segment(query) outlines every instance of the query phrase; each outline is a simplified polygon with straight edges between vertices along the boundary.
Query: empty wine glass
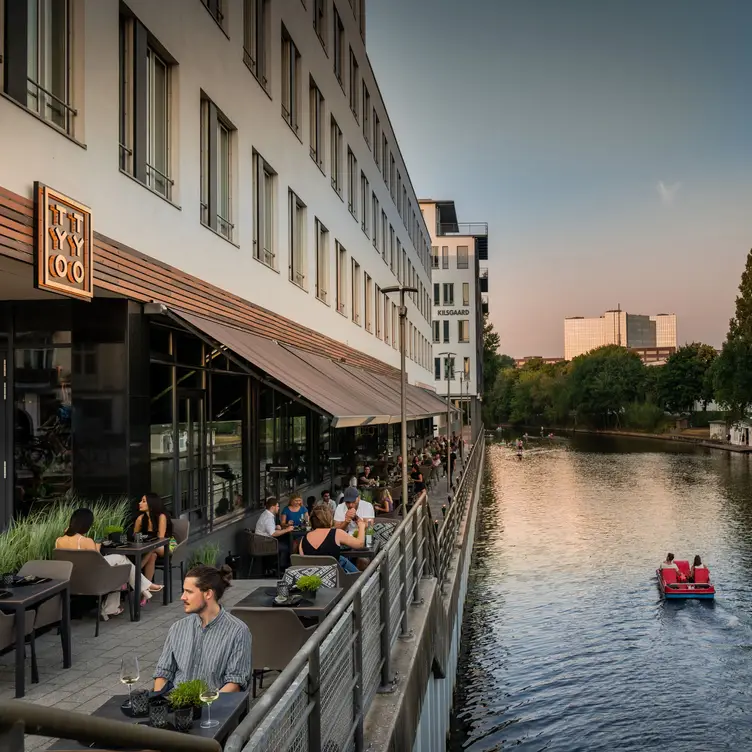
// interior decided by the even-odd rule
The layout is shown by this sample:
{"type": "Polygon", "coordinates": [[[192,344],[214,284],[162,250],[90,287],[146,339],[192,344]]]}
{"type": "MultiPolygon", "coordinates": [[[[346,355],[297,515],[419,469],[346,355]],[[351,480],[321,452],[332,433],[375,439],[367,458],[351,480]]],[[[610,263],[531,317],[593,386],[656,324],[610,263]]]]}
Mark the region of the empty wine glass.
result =
{"type": "Polygon", "coordinates": [[[213,683],[208,682],[200,694],[200,700],[207,704],[208,712],[207,720],[201,722],[200,727],[206,729],[215,727],[219,725],[219,721],[211,719],[211,705],[219,696],[219,689],[213,683]]]}
{"type": "Polygon", "coordinates": [[[128,709],[132,707],[131,701],[132,687],[140,678],[140,670],[137,656],[123,657],[121,662],[120,681],[128,686],[129,692],[129,696],[128,701],[122,706],[128,709]]]}

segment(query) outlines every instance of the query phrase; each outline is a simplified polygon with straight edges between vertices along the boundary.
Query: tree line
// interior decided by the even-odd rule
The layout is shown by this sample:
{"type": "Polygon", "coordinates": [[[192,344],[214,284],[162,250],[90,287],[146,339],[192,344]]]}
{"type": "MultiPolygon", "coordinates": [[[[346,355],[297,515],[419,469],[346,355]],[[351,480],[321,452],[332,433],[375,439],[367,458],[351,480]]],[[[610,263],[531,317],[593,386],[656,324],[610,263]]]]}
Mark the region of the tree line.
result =
{"type": "Polygon", "coordinates": [[[488,426],[509,423],[522,425],[585,426],[596,428],[629,428],[651,431],[658,430],[674,416],[689,415],[697,420],[697,406],[704,410],[711,401],[720,406],[728,423],[747,417],[752,406],[752,254],[750,250],[737,296],[735,315],[730,321],[728,333],[720,353],[707,344],[696,342],[682,346],[661,366],[646,366],[637,354],[624,347],[609,345],[595,349],[570,361],[551,364],[535,359],[516,369],[512,357],[500,354],[500,337],[487,319],[484,328],[484,420],[488,426]]]}

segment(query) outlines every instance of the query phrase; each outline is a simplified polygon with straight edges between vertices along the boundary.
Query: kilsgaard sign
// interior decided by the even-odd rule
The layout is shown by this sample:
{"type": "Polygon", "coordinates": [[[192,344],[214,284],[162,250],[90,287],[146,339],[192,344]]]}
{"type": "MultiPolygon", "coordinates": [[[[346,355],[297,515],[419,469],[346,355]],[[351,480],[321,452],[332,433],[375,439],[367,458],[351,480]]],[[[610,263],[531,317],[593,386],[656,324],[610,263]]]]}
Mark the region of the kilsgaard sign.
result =
{"type": "Polygon", "coordinates": [[[469,309],[456,309],[458,310],[450,309],[444,309],[436,311],[439,316],[452,316],[469,315],[470,312],[469,309]]]}

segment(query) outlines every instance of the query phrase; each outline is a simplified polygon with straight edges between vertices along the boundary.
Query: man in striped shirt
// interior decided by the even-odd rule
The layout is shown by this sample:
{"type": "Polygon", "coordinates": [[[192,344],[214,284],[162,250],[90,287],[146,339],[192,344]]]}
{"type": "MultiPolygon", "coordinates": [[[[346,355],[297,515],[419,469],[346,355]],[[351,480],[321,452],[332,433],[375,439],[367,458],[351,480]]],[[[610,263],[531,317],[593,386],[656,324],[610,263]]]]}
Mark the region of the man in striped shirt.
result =
{"type": "Polygon", "coordinates": [[[220,601],[225,590],[230,584],[232,573],[228,565],[218,569],[210,566],[200,565],[191,569],[186,575],[181,599],[188,616],[173,624],[169,631],[162,654],[156,666],[154,677],[154,691],[160,691],[169,685],[176,686],[185,681],[200,679],[223,692],[245,691],[251,678],[251,636],[247,626],[222,608],[220,601]]]}

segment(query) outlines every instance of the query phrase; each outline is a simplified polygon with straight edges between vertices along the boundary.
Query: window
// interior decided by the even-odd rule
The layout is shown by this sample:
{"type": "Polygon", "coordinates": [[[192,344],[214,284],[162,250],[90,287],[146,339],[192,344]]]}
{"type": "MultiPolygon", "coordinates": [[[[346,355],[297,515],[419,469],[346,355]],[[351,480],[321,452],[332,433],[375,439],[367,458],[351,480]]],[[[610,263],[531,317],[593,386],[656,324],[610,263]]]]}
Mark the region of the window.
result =
{"type": "Polygon", "coordinates": [[[440,283],[433,283],[433,292],[434,298],[433,302],[435,306],[441,306],[440,289],[440,283]]]}
{"type": "Polygon", "coordinates": [[[392,200],[396,203],[397,190],[396,187],[396,167],[395,162],[394,155],[390,153],[390,184],[389,184],[392,200]]]}
{"type": "Polygon", "coordinates": [[[387,249],[388,239],[388,222],[386,213],[382,209],[381,216],[381,250],[383,258],[385,263],[387,263],[388,247],[387,249]]]}
{"type": "Polygon", "coordinates": [[[4,90],[7,95],[45,120],[68,134],[73,134],[77,112],[72,105],[71,86],[71,21],[69,0],[28,0],[24,2],[5,1],[5,10],[4,90]]]}
{"type": "Polygon", "coordinates": [[[432,269],[439,269],[439,248],[436,246],[432,246],[432,269]]]}
{"type": "Polygon", "coordinates": [[[340,84],[344,88],[344,27],[335,5],[333,7],[333,62],[335,75],[340,84]]]}
{"type": "Polygon", "coordinates": [[[374,108],[372,113],[373,127],[373,157],[378,169],[381,169],[381,138],[382,140],[380,121],[375,108],[374,108]]]}
{"type": "Polygon", "coordinates": [[[281,51],[282,59],[282,116],[295,133],[299,134],[300,123],[299,100],[300,96],[299,85],[300,55],[293,41],[283,26],[281,51]]]}
{"type": "Polygon", "coordinates": [[[433,334],[433,343],[440,343],[440,321],[437,320],[432,322],[433,334]]]}
{"type": "Polygon", "coordinates": [[[171,90],[170,83],[172,63],[143,25],[135,18],[121,14],[120,28],[120,168],[124,171],[167,199],[171,199],[174,182],[170,177],[170,106],[171,90]]]}
{"type": "Polygon", "coordinates": [[[360,180],[361,180],[360,208],[361,218],[361,228],[367,237],[369,234],[369,228],[368,205],[370,195],[369,182],[363,172],[361,172],[360,180]]]}
{"type": "Polygon", "coordinates": [[[469,343],[469,320],[464,319],[462,320],[458,320],[458,342],[463,343],[469,343]]]}
{"type": "Polygon", "coordinates": [[[444,306],[448,306],[454,305],[454,283],[444,283],[443,288],[444,306]]]}
{"type": "Polygon", "coordinates": [[[392,302],[392,330],[393,334],[392,339],[392,345],[394,349],[399,349],[400,345],[400,336],[399,319],[398,310],[396,304],[392,302]]]}
{"type": "Polygon", "coordinates": [[[314,0],[314,17],[313,22],[315,31],[321,42],[321,43],[325,50],[327,49],[327,6],[328,0],[314,0]]]}
{"type": "Polygon", "coordinates": [[[434,376],[435,380],[441,380],[441,359],[438,357],[434,357],[434,376]]]}
{"type": "Polygon", "coordinates": [[[383,307],[382,298],[383,296],[378,285],[376,285],[375,288],[374,300],[375,328],[375,334],[378,339],[383,339],[383,330],[382,321],[383,307]]]}
{"type": "Polygon", "coordinates": [[[274,245],[275,180],[276,176],[273,170],[255,150],[253,154],[254,182],[253,190],[254,210],[254,257],[268,266],[276,268],[274,245]]]}
{"type": "Polygon", "coordinates": [[[382,160],[382,172],[387,190],[389,190],[390,183],[389,162],[389,143],[385,133],[382,137],[382,152],[381,156],[382,160]]]}
{"type": "Polygon", "coordinates": [[[449,250],[447,246],[442,246],[442,269],[449,269],[449,257],[448,252],[449,250]]]}
{"type": "Polygon", "coordinates": [[[469,283],[465,282],[462,285],[462,290],[463,306],[470,306],[470,287],[469,283]]]}
{"type": "Polygon", "coordinates": [[[361,321],[361,290],[360,265],[352,258],[351,265],[351,286],[352,308],[351,313],[352,321],[359,325],[361,321]]]}
{"type": "Polygon", "coordinates": [[[395,270],[395,233],[392,225],[390,223],[389,227],[390,245],[390,269],[394,274],[395,270]]]}
{"type": "Polygon", "coordinates": [[[373,283],[371,278],[368,274],[364,274],[364,291],[365,319],[365,327],[368,332],[373,332],[373,283]]]}
{"type": "Polygon", "coordinates": [[[269,86],[268,75],[268,58],[270,46],[269,5],[271,0],[244,0],[244,16],[243,20],[244,38],[244,61],[246,65],[264,89],[268,91],[269,86]]]}
{"type": "Polygon", "coordinates": [[[470,357],[463,357],[463,370],[465,382],[470,380],[470,357]]]}
{"type": "Polygon", "coordinates": [[[353,217],[357,219],[357,182],[358,178],[357,161],[351,149],[348,146],[348,208],[353,217]]]}
{"type": "Polygon", "coordinates": [[[399,216],[402,218],[403,214],[401,199],[402,195],[402,180],[401,173],[398,168],[397,172],[397,176],[396,193],[394,197],[399,216]]]}
{"type": "Polygon", "coordinates": [[[468,250],[468,246],[457,246],[457,269],[469,269],[468,250]]]}
{"type": "Polygon", "coordinates": [[[450,343],[450,333],[449,331],[450,327],[449,325],[450,323],[448,319],[444,319],[442,323],[443,323],[443,343],[450,343]]]}
{"type": "Polygon", "coordinates": [[[372,243],[377,252],[379,251],[379,219],[380,205],[375,193],[372,193],[372,209],[371,213],[373,229],[372,230],[372,234],[373,238],[372,243]]]}
{"type": "Polygon", "coordinates": [[[364,138],[369,147],[371,146],[371,98],[367,87],[364,81],[362,85],[362,103],[363,107],[362,128],[364,138]]]}
{"type": "Polygon", "coordinates": [[[356,120],[359,121],[359,88],[360,84],[359,75],[359,67],[353,50],[350,47],[349,56],[349,100],[350,108],[356,120]]]}
{"type": "Polygon", "coordinates": [[[289,264],[290,280],[295,284],[305,289],[306,281],[305,235],[306,221],[306,208],[300,199],[292,190],[288,190],[288,222],[289,264]]]}
{"type": "Polygon", "coordinates": [[[310,78],[310,115],[309,119],[310,127],[310,154],[312,159],[323,172],[324,169],[324,141],[325,135],[323,131],[324,125],[324,99],[313,78],[310,78]]]}
{"type": "Polygon", "coordinates": [[[401,266],[402,272],[402,280],[404,285],[407,269],[407,258],[406,251],[403,247],[402,252],[402,262],[401,266]]]}
{"type": "Polygon", "coordinates": [[[396,256],[396,262],[397,266],[396,275],[399,282],[401,283],[403,282],[402,273],[402,257],[401,242],[398,237],[397,241],[396,256]]]}
{"type": "Polygon", "coordinates": [[[315,223],[316,259],[316,294],[317,298],[325,303],[328,303],[329,263],[329,233],[317,217],[315,223]]]}
{"type": "Polygon", "coordinates": [[[444,361],[445,379],[450,380],[454,380],[455,376],[454,367],[454,357],[445,357],[444,361]]]}
{"type": "Polygon", "coordinates": [[[336,262],[337,286],[336,290],[337,296],[337,311],[346,316],[347,280],[347,252],[338,242],[336,245],[336,262]]]}
{"type": "Polygon", "coordinates": [[[357,0],[358,5],[358,9],[357,14],[361,38],[365,41],[365,0],[357,0]]]}
{"type": "Polygon", "coordinates": [[[389,344],[390,340],[390,333],[392,321],[391,322],[390,305],[390,301],[387,295],[382,294],[384,299],[384,339],[385,343],[389,344]]]}
{"type": "Polygon", "coordinates": [[[341,159],[342,155],[342,133],[334,117],[331,117],[330,132],[330,148],[331,170],[331,183],[332,187],[341,198],[343,189],[342,184],[343,180],[341,159]]]}
{"type": "Polygon", "coordinates": [[[232,141],[233,126],[225,118],[212,101],[203,98],[202,102],[201,125],[201,216],[203,223],[227,239],[232,241],[234,233],[234,226],[232,222],[232,162],[233,158],[232,141]]]}
{"type": "Polygon", "coordinates": [[[224,29],[224,18],[225,20],[224,8],[225,0],[201,0],[211,15],[220,27],[224,29]]]}

